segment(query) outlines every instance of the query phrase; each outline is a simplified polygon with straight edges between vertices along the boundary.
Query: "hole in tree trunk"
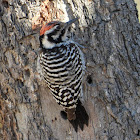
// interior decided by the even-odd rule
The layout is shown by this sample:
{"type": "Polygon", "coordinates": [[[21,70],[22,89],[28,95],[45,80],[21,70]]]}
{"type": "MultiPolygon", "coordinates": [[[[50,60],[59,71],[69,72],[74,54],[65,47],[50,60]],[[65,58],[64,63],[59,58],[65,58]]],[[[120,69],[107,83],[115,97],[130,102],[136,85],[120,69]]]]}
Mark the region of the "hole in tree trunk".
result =
{"type": "Polygon", "coordinates": [[[91,75],[89,75],[88,74],[87,79],[88,84],[92,84],[93,82],[91,75]]]}

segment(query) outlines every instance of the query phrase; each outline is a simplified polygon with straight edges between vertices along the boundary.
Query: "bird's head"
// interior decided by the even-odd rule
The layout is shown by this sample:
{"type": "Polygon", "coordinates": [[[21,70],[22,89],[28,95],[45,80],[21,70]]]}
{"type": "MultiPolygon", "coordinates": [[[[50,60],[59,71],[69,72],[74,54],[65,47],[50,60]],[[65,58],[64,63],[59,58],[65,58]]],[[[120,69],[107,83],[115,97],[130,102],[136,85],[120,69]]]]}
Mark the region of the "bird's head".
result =
{"type": "Polygon", "coordinates": [[[54,21],[47,23],[41,28],[40,33],[40,45],[44,48],[52,48],[58,44],[64,42],[68,40],[67,36],[69,31],[68,30],[72,23],[75,23],[73,22],[77,21],[78,18],[74,18],[76,19],[73,19],[65,23],[63,22],[58,21],[54,21]]]}

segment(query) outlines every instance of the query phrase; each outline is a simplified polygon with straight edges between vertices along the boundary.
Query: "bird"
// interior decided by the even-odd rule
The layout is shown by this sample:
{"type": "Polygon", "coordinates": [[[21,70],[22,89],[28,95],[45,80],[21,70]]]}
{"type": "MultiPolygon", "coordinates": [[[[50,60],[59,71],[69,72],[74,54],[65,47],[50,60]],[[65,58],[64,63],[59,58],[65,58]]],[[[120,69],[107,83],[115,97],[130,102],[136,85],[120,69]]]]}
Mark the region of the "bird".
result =
{"type": "Polygon", "coordinates": [[[40,35],[39,38],[40,42],[41,52],[39,56],[41,69],[42,70],[42,74],[53,96],[58,104],[60,105],[64,108],[67,115],[68,120],[75,120],[76,118],[76,113],[77,103],[79,98],[82,93],[83,79],[85,71],[85,60],[83,52],[81,50],[80,45],[72,40],[69,36],[70,32],[70,28],[74,22],[75,23],[78,19],[79,18],[75,18],[66,22],[56,21],[52,21],[43,25],[40,31],[40,35]]]}

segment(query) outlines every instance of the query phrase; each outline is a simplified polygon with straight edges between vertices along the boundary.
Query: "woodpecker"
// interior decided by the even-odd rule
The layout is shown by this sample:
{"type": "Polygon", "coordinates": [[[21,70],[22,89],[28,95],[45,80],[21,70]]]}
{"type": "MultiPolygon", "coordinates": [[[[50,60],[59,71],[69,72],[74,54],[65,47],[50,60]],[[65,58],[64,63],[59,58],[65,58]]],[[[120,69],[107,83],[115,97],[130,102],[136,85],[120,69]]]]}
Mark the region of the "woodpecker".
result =
{"type": "Polygon", "coordinates": [[[84,56],[78,44],[71,40],[68,36],[70,32],[69,29],[72,24],[73,23],[77,21],[77,17],[65,23],[63,22],[58,21],[54,21],[47,23],[41,27],[39,41],[40,39],[40,46],[42,51],[40,54],[40,64],[42,71],[43,76],[55,99],[58,104],[64,107],[67,114],[67,115],[68,120],[75,120],[76,118],[76,114],[75,114],[77,103],[79,96],[82,92],[82,81],[84,73],[85,67],[85,63],[84,56]]]}

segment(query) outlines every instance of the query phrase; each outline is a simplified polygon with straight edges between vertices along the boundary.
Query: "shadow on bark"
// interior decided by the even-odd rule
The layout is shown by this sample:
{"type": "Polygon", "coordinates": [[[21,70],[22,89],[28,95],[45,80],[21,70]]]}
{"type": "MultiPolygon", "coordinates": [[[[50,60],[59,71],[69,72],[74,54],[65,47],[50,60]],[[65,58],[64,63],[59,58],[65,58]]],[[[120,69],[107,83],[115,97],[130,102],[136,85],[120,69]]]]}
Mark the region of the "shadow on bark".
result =
{"type": "MultiPolygon", "coordinates": [[[[84,125],[87,125],[88,126],[89,121],[89,117],[85,109],[80,100],[79,99],[77,103],[79,104],[77,104],[76,113],[76,119],[75,120],[69,121],[72,125],[77,133],[78,130],[78,125],[79,127],[83,132],[84,128],[84,125]]],[[[67,119],[67,116],[66,112],[62,111],[61,110],[61,115],[63,119],[67,119]]]]}

